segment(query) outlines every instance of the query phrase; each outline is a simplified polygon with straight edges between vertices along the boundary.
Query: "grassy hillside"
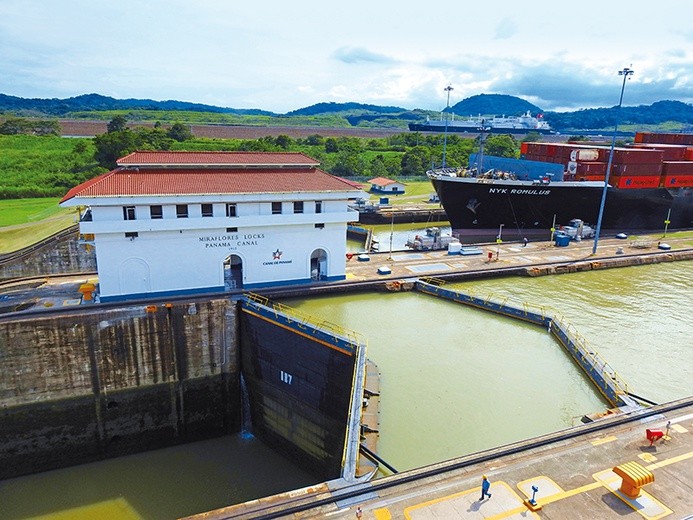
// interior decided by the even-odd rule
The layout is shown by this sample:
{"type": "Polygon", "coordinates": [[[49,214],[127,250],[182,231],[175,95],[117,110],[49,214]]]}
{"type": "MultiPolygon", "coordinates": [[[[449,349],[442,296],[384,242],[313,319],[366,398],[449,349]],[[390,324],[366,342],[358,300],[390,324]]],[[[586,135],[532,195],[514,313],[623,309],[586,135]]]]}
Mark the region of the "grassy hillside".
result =
{"type": "Polygon", "coordinates": [[[58,206],[59,198],[41,198],[37,199],[25,199],[3,200],[0,206],[0,255],[24,248],[72,225],[77,222],[77,211],[73,208],[62,208],[58,206]]]}
{"type": "Polygon", "coordinates": [[[85,138],[70,139],[52,136],[8,135],[0,135],[0,199],[39,197],[60,197],[73,186],[93,177],[100,171],[93,158],[94,151],[93,140],[85,138]]]}
{"type": "Polygon", "coordinates": [[[124,116],[129,122],[179,122],[191,124],[249,125],[258,126],[304,126],[345,127],[351,126],[348,120],[340,115],[325,114],[319,115],[278,116],[266,115],[247,115],[207,112],[189,111],[153,110],[143,110],[132,109],[128,110],[84,111],[69,113],[69,117],[77,119],[98,120],[110,121],[116,116],[124,116]]]}

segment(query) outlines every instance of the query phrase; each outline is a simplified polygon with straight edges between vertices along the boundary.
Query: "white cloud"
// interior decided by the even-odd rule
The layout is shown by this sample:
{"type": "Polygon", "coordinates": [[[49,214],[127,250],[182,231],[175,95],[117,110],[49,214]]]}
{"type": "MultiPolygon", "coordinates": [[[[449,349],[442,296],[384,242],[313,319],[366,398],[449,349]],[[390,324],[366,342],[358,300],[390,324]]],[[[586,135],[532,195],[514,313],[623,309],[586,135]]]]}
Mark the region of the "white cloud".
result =
{"type": "Polygon", "coordinates": [[[242,108],[250,107],[285,112],[322,101],[352,101],[437,110],[445,106],[445,85],[453,84],[452,103],[478,93],[501,93],[523,97],[546,109],[611,106],[617,103],[620,83],[616,71],[630,64],[636,72],[628,86],[625,104],[648,104],[663,98],[693,102],[691,40],[688,1],[672,0],[654,10],[650,2],[635,0],[628,3],[585,0],[578,5],[536,0],[530,7],[506,0],[489,5],[434,1],[414,8],[393,0],[374,3],[358,0],[343,5],[310,0],[294,3],[266,0],[261,7],[247,3],[206,0],[192,3],[181,0],[132,1],[68,0],[59,3],[40,0],[4,0],[0,5],[0,92],[23,97],[66,97],[92,92],[119,97],[175,99],[242,108]]]}

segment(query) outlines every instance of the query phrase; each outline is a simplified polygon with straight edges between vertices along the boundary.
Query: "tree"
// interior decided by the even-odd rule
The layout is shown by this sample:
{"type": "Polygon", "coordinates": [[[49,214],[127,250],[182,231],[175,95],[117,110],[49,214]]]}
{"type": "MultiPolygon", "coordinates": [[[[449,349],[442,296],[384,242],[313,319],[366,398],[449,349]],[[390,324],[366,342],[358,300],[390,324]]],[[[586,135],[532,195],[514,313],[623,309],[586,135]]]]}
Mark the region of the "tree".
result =
{"type": "Polygon", "coordinates": [[[287,135],[281,134],[282,135],[278,135],[275,139],[275,142],[277,146],[285,150],[287,150],[293,143],[293,139],[287,135]]]}
{"type": "MultiPolygon", "coordinates": [[[[166,133],[167,136],[172,139],[179,142],[183,142],[192,139],[193,135],[189,127],[189,126],[182,124],[184,123],[177,122],[170,127],[166,133]]],[[[158,128],[155,124],[155,131],[160,127],[160,124],[158,128]]]]}
{"type": "Polygon", "coordinates": [[[94,137],[94,143],[96,150],[94,156],[95,160],[102,166],[109,169],[116,168],[116,160],[136,150],[138,143],[137,135],[128,129],[118,131],[110,132],[94,137]]]}
{"type": "Polygon", "coordinates": [[[127,127],[127,119],[122,115],[116,115],[107,125],[107,133],[119,132],[125,130],[127,127]]]}
{"type": "Polygon", "coordinates": [[[370,177],[388,177],[389,172],[385,163],[384,155],[379,154],[371,160],[369,167],[370,171],[370,177]]]}
{"type": "Polygon", "coordinates": [[[404,153],[401,160],[402,174],[405,175],[420,175],[426,172],[430,167],[431,154],[429,148],[422,146],[415,146],[404,153]]]}
{"type": "Polygon", "coordinates": [[[501,157],[513,158],[517,158],[518,146],[517,142],[510,134],[504,134],[500,135],[494,135],[488,137],[484,146],[484,153],[489,155],[501,157]]]}
{"type": "Polygon", "coordinates": [[[325,140],[325,151],[329,153],[335,153],[339,151],[339,147],[335,138],[330,137],[325,140]]]}

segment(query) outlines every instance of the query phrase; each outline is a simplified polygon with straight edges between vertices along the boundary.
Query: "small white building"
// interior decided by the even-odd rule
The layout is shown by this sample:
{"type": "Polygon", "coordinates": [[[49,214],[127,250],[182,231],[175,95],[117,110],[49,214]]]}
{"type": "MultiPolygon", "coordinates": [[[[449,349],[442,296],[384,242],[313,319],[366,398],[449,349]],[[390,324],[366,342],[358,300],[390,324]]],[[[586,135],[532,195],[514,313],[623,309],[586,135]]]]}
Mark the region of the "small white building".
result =
{"type": "Polygon", "coordinates": [[[381,177],[376,177],[368,181],[371,185],[370,191],[378,193],[401,194],[405,193],[405,184],[399,182],[394,180],[381,177]]]}
{"type": "Polygon", "coordinates": [[[72,188],[60,202],[60,206],[81,206],[85,208],[80,223],[80,233],[95,246],[101,301],[116,301],[130,298],[220,292],[233,288],[253,288],[345,279],[347,221],[358,221],[358,213],[347,208],[348,200],[363,197],[364,193],[352,184],[318,169],[319,162],[301,153],[140,151],[118,160],[116,169],[72,188]]]}

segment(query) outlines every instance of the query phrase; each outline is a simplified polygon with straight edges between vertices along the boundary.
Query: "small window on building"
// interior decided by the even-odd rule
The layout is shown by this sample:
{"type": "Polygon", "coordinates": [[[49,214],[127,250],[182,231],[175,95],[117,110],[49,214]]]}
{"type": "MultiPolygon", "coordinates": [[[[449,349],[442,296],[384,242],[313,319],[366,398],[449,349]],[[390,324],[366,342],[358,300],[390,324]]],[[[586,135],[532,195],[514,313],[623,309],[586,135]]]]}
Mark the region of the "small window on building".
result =
{"type": "Polygon", "coordinates": [[[238,232],[238,228],[236,227],[228,227],[227,229],[226,227],[226,232],[229,233],[233,233],[238,232]]]}
{"type": "Polygon", "coordinates": [[[177,218],[188,218],[188,206],[183,204],[184,205],[176,205],[176,214],[177,218]]]}
{"type": "Polygon", "coordinates": [[[123,208],[123,214],[124,220],[134,220],[136,219],[135,212],[135,207],[133,206],[126,206],[124,207],[123,208]]]}
{"type": "Polygon", "coordinates": [[[282,212],[282,203],[280,202],[272,202],[272,214],[274,215],[283,213],[282,212]]]}
{"type": "Polygon", "coordinates": [[[150,206],[150,218],[153,219],[162,219],[163,217],[163,213],[162,206],[160,205],[152,205],[154,206],[150,206]]]}
{"type": "Polygon", "coordinates": [[[316,201],[315,204],[315,213],[322,213],[322,201],[316,201]]]}
{"type": "Polygon", "coordinates": [[[133,240],[138,237],[138,232],[126,232],[125,235],[125,237],[131,239],[129,240],[133,240]]]}
{"type": "Polygon", "coordinates": [[[315,226],[315,228],[319,229],[323,229],[325,226],[325,224],[323,223],[316,223],[315,226]]]}
{"type": "Polygon", "coordinates": [[[201,213],[202,217],[213,217],[213,205],[211,204],[202,204],[201,207],[201,213]]]}
{"type": "Polygon", "coordinates": [[[227,203],[226,206],[226,216],[229,217],[236,217],[237,215],[237,205],[234,203],[227,203]]]}
{"type": "Polygon", "coordinates": [[[304,205],[303,201],[294,201],[293,206],[293,212],[296,214],[300,214],[304,212],[304,205]]]}

